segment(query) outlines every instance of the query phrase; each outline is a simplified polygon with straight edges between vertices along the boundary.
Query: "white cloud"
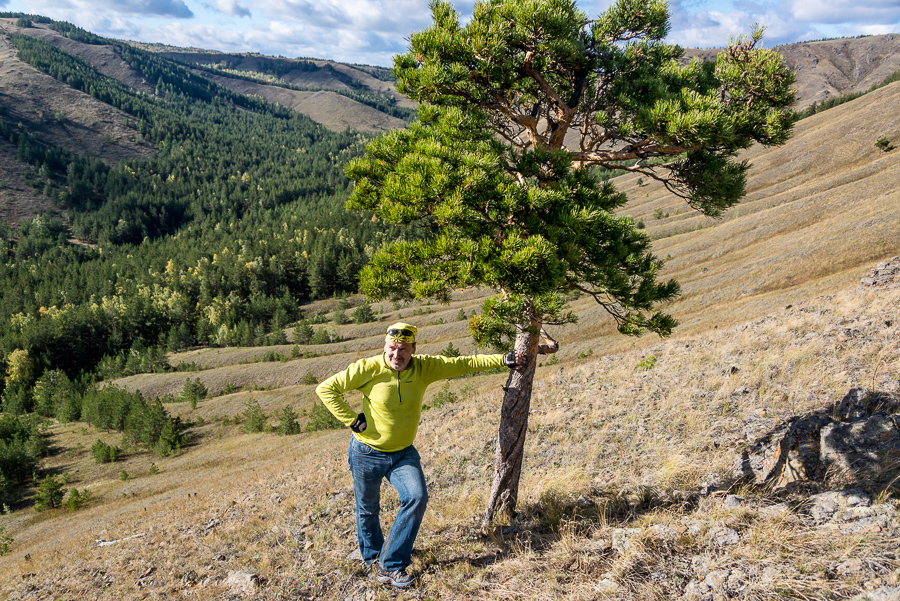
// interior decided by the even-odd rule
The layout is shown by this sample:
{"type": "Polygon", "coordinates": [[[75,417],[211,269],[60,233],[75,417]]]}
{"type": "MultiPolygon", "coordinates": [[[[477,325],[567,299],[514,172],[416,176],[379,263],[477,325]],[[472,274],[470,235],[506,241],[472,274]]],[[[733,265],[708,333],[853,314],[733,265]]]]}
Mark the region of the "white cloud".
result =
{"type": "Polygon", "coordinates": [[[802,21],[833,24],[844,23],[863,23],[873,25],[891,24],[896,26],[900,21],[900,0],[867,0],[863,3],[856,0],[793,0],[792,7],[792,13],[795,18],[802,21]]]}
{"type": "Polygon", "coordinates": [[[267,17],[274,20],[300,22],[316,26],[345,30],[407,33],[425,27],[430,21],[430,12],[427,2],[419,0],[266,0],[256,3],[255,7],[267,17]]]}
{"type": "MultiPolygon", "coordinates": [[[[80,16],[96,15],[100,13],[104,13],[116,16],[120,15],[186,18],[193,18],[194,14],[182,0],[32,0],[27,3],[27,12],[49,16],[53,17],[61,12],[78,11],[84,14],[80,16]]],[[[78,21],[84,21],[83,17],[78,21]]]]}
{"type": "Polygon", "coordinates": [[[251,17],[251,13],[249,9],[239,3],[235,0],[215,0],[213,7],[213,9],[225,14],[228,15],[240,17],[251,17]]]}
{"type": "MultiPolygon", "coordinates": [[[[390,66],[394,54],[406,51],[410,34],[432,24],[428,0],[205,0],[0,0],[7,10],[34,13],[72,22],[102,36],[238,52],[254,51],[273,55],[314,57],[390,66]]],[[[672,29],[667,41],[687,47],[722,47],[734,36],[751,33],[754,23],[766,25],[765,46],[829,37],[900,32],[900,0],[712,0],[669,0],[672,29]]],[[[577,0],[580,8],[591,18],[597,17],[616,0],[577,0]]],[[[453,0],[463,24],[469,22],[475,0],[453,0]]]]}

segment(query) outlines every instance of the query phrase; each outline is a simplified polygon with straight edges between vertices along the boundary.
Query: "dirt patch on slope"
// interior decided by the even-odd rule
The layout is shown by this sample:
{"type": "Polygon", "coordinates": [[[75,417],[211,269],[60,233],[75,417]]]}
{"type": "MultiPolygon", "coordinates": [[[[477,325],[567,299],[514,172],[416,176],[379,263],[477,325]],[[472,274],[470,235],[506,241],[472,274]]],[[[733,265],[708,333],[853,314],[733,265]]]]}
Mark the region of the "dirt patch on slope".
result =
{"type": "MultiPolygon", "coordinates": [[[[149,143],[136,141],[137,132],[124,125],[128,115],[64,84],[24,63],[16,57],[16,48],[11,45],[6,35],[0,35],[0,109],[4,120],[18,130],[29,131],[45,142],[68,149],[73,152],[113,163],[123,159],[148,157],[154,149],[149,143]]],[[[17,158],[15,146],[3,139],[0,143],[0,219],[7,223],[15,224],[28,219],[45,210],[53,210],[52,201],[30,184],[37,181],[36,169],[17,158]]],[[[10,28],[9,21],[0,19],[0,27],[10,28]]]]}
{"type": "Polygon", "coordinates": [[[129,158],[144,158],[154,150],[150,144],[136,141],[137,131],[125,125],[126,120],[135,120],[131,116],[68,86],[22,62],[16,56],[17,51],[4,34],[0,39],[0,103],[7,108],[5,119],[12,124],[21,123],[26,131],[30,131],[49,143],[63,147],[79,154],[96,158],[112,163],[129,158]]]}
{"type": "Polygon", "coordinates": [[[32,187],[29,182],[37,180],[36,169],[17,159],[16,154],[16,147],[4,138],[0,138],[0,190],[0,222],[14,226],[21,222],[26,221],[45,211],[55,211],[52,201],[39,190],[32,187]]]}
{"type": "Polygon", "coordinates": [[[102,74],[118,81],[124,85],[135,90],[149,94],[154,94],[154,88],[146,82],[143,76],[122,59],[117,49],[112,46],[88,44],[70,39],[43,25],[35,24],[32,28],[20,29],[3,22],[4,29],[13,30],[45,41],[65,52],[81,58],[86,61],[95,69],[102,74]]]}
{"type": "Polygon", "coordinates": [[[202,73],[202,75],[222,86],[244,94],[257,95],[269,102],[276,103],[309,116],[312,120],[334,131],[341,131],[347,128],[369,133],[379,133],[393,129],[405,127],[406,123],[400,119],[388,115],[371,107],[334,92],[326,91],[308,92],[261,84],[239,79],[202,73]]]}
{"type": "Polygon", "coordinates": [[[348,65],[329,61],[324,61],[334,69],[346,75],[359,82],[371,90],[378,92],[391,97],[396,101],[398,106],[406,108],[414,108],[418,105],[399,93],[391,82],[379,79],[371,75],[365,71],[348,65]]]}

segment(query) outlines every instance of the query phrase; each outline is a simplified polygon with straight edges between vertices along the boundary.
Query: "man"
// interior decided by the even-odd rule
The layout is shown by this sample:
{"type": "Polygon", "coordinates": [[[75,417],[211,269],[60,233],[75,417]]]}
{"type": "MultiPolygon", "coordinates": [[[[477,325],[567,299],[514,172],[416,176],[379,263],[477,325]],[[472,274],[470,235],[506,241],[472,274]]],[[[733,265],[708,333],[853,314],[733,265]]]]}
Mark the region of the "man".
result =
{"type": "Polygon", "coordinates": [[[440,356],[415,355],[417,328],[405,323],[396,323],[387,329],[382,355],[359,360],[320,384],[315,390],[325,405],[338,419],[352,430],[348,459],[354,482],[359,549],[364,562],[369,566],[379,560],[376,577],[379,582],[401,587],[410,586],[412,579],[405,570],[410,564],[413,544],[423,518],[428,498],[420,457],[413,444],[421,415],[423,397],[426,387],[435,381],[502,366],[518,369],[525,363],[525,355],[521,353],[478,355],[451,358],[440,356]],[[386,478],[395,488],[400,496],[400,508],[386,542],[379,522],[381,481],[386,478]],[[343,393],[358,389],[363,395],[362,413],[355,413],[343,398],[343,393]]]}

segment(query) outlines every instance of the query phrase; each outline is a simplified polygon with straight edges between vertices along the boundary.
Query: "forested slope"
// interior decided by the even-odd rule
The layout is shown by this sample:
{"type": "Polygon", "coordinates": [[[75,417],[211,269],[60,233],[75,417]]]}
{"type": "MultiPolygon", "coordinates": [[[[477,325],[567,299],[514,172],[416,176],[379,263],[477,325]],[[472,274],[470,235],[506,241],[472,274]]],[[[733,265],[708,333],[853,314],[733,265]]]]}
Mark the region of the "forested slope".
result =
{"type": "MultiPolygon", "coordinates": [[[[0,348],[7,359],[15,350],[26,353],[33,365],[30,376],[20,383],[21,391],[46,372],[59,369],[71,377],[91,371],[103,356],[161,344],[172,350],[196,344],[247,345],[283,342],[285,326],[298,318],[300,304],[314,298],[350,293],[356,289],[355,275],[382,236],[403,235],[363,214],[347,214],[343,209],[349,185],[342,172],[345,160],[361,150],[365,137],[351,131],[331,132],[290,109],[234,92],[156,54],[49,21],[40,24],[40,36],[7,23],[5,96],[0,97],[0,134],[16,151],[16,161],[29,165],[26,182],[55,212],[3,232],[2,239],[8,260],[0,268],[0,348]],[[75,39],[80,53],[105,62],[108,74],[128,74],[127,82],[139,77],[154,93],[147,94],[101,72],[83,58],[60,49],[71,48],[75,39]],[[86,47],[104,48],[100,53],[85,53],[86,47]],[[51,27],[69,38],[47,34],[51,27]],[[46,114],[47,107],[58,109],[52,117],[46,114]],[[72,236],[83,244],[65,242],[72,236]]],[[[15,413],[29,410],[34,403],[28,392],[2,406],[15,413]]]]}

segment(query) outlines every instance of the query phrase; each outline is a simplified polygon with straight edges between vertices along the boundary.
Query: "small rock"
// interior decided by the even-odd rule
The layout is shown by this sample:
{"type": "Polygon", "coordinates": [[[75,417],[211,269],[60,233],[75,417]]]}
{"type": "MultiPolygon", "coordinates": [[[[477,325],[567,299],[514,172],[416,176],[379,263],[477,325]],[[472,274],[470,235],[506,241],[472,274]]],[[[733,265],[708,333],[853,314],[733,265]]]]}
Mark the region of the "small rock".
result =
{"type": "Polygon", "coordinates": [[[607,578],[605,578],[597,583],[596,588],[597,592],[607,595],[615,594],[619,592],[621,588],[617,583],[607,578]]]}
{"type": "Polygon", "coordinates": [[[835,567],[835,572],[840,576],[845,578],[861,576],[865,572],[865,566],[862,560],[855,558],[847,560],[835,567]]]}
{"type": "Polygon", "coordinates": [[[736,531],[730,528],[719,526],[710,530],[709,536],[710,544],[714,546],[724,546],[736,544],[740,541],[740,536],[736,531]]]}
{"type": "Polygon", "coordinates": [[[611,544],[613,549],[621,554],[630,547],[632,539],[641,533],[641,528],[618,528],[613,531],[611,544]]]}
{"type": "Polygon", "coordinates": [[[877,589],[865,592],[852,598],[851,601],[897,601],[900,597],[900,586],[896,587],[888,586],[882,586],[877,589]]]}
{"type": "Polygon", "coordinates": [[[582,495],[583,496],[579,496],[575,503],[582,508],[587,508],[593,507],[597,504],[590,499],[582,495]]]}
{"type": "Polygon", "coordinates": [[[673,528],[669,526],[661,524],[656,524],[647,528],[647,535],[655,539],[666,541],[671,541],[677,538],[678,532],[673,528]]]}
{"type": "Polygon", "coordinates": [[[734,508],[738,508],[742,506],[745,500],[743,497],[736,495],[726,495],[723,504],[727,507],[734,508]]]}
{"type": "Polygon", "coordinates": [[[839,511],[854,507],[867,506],[871,503],[871,497],[860,488],[855,488],[850,490],[840,491],[830,491],[815,495],[809,498],[809,515],[819,522],[824,522],[830,520],[839,511]]]}
{"type": "Polygon", "coordinates": [[[194,570],[190,570],[182,576],[181,581],[185,584],[192,585],[196,583],[199,578],[197,574],[194,570]]]}
{"type": "Polygon", "coordinates": [[[709,572],[703,582],[706,586],[713,590],[721,590],[726,582],[730,573],[729,570],[724,569],[720,570],[716,570],[709,572]]]}
{"type": "Polygon", "coordinates": [[[349,561],[354,561],[359,562],[363,561],[360,550],[357,546],[345,557],[349,561]]]}
{"type": "Polygon", "coordinates": [[[245,594],[254,594],[257,590],[259,586],[259,579],[258,575],[244,570],[234,572],[230,572],[225,582],[226,586],[234,592],[241,592],[245,594]]]}

